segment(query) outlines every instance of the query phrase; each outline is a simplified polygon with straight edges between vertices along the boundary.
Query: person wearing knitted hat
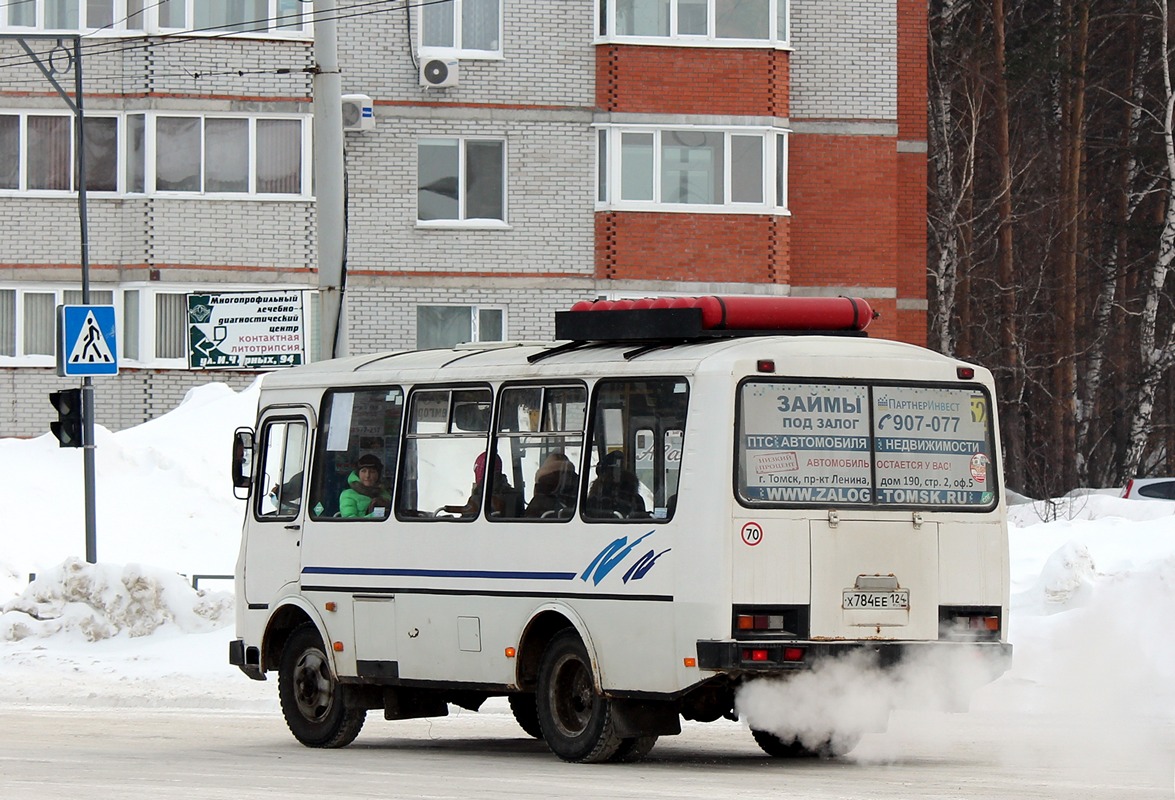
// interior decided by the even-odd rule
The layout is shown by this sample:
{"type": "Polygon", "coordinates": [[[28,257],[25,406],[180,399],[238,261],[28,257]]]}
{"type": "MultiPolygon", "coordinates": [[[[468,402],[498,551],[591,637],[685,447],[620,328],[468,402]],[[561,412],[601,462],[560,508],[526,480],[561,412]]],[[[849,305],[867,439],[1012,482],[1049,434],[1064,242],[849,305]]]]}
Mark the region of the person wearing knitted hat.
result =
{"type": "Polygon", "coordinates": [[[585,504],[585,514],[590,517],[600,517],[637,518],[647,516],[643,499],[639,493],[639,480],[636,474],[625,468],[624,452],[618,450],[607,453],[595,467],[596,478],[589,488],[585,504]]]}
{"type": "Polygon", "coordinates": [[[547,457],[536,473],[534,487],[534,497],[526,508],[525,516],[533,518],[553,517],[566,518],[575,507],[579,481],[575,466],[565,454],[553,451],[547,457]]]}
{"type": "Polygon", "coordinates": [[[483,488],[487,479],[490,478],[491,496],[491,512],[498,515],[505,513],[509,516],[518,516],[510,508],[515,492],[503,472],[502,461],[500,455],[494,454],[492,462],[492,472],[487,475],[487,455],[483,451],[475,460],[473,468],[474,478],[469,498],[464,505],[447,505],[442,508],[446,513],[469,517],[476,516],[480,511],[483,488]]]}
{"type": "Polygon", "coordinates": [[[380,484],[383,466],[379,458],[372,454],[365,454],[359,458],[355,470],[348,478],[349,487],[340,494],[339,504],[340,516],[346,518],[386,518],[390,505],[391,493],[380,484]]]}

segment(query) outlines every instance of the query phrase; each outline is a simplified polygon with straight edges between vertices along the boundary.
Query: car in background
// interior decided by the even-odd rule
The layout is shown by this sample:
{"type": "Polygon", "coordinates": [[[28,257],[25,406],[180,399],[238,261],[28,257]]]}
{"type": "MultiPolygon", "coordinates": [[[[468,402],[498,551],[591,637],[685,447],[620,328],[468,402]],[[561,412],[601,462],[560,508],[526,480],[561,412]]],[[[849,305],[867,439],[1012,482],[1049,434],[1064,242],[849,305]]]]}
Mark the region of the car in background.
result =
{"type": "Polygon", "coordinates": [[[1121,493],[1121,498],[1143,500],[1160,500],[1175,501],[1175,478],[1139,478],[1129,480],[1121,493]]]}

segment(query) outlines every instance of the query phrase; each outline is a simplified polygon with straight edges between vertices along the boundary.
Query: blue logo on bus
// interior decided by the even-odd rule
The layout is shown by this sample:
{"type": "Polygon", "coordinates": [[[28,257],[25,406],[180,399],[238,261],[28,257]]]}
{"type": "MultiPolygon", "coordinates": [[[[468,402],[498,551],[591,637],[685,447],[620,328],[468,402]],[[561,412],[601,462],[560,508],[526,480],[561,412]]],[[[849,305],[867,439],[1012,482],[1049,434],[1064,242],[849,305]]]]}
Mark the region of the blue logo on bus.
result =
{"type": "MultiPolygon", "coordinates": [[[[580,576],[581,580],[587,581],[590,575],[594,586],[598,585],[610,572],[628,557],[640,542],[652,535],[656,531],[650,531],[629,544],[627,536],[620,537],[609,544],[592,560],[580,576]]],[[[635,561],[624,574],[622,579],[624,583],[643,578],[653,567],[658,559],[672,548],[668,548],[658,553],[651,549],[635,561]]]]}

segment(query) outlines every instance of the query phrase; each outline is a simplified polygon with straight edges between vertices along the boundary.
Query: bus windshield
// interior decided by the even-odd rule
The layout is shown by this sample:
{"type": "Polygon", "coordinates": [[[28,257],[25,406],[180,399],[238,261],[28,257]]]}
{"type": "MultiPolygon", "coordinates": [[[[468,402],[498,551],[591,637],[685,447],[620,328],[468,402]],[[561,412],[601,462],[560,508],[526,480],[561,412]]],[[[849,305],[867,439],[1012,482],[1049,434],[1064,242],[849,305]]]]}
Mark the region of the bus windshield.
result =
{"type": "Polygon", "coordinates": [[[740,389],[737,493],[746,505],[809,505],[814,504],[881,507],[927,507],[987,510],[997,502],[990,398],[980,385],[919,385],[755,380],[745,381],[740,389]]]}

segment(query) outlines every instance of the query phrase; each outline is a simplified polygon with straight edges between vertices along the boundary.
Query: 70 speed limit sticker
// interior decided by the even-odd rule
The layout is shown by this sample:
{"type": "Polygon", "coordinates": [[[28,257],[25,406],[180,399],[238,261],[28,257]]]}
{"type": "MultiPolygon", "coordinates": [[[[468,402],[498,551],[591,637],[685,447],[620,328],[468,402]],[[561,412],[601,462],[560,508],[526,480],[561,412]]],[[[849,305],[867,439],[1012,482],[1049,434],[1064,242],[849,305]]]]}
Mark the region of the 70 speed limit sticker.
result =
{"type": "Polygon", "coordinates": [[[754,546],[760,543],[763,537],[763,531],[760,525],[756,522],[751,521],[744,524],[741,530],[741,537],[743,542],[749,546],[754,546]]]}

